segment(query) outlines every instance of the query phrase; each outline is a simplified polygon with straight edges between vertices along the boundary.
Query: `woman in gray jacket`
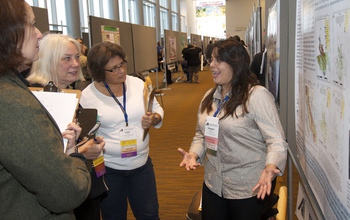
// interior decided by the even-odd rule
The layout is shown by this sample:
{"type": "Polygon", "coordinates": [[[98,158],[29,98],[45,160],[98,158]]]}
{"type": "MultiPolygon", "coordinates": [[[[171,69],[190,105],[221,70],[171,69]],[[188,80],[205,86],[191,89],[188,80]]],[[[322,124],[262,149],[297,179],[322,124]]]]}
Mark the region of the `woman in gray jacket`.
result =
{"type": "MultiPolygon", "coordinates": [[[[19,67],[38,59],[38,41],[42,36],[40,32],[35,26],[35,19],[31,7],[23,0],[0,0],[0,100],[0,115],[1,119],[0,132],[0,215],[2,219],[74,219],[73,209],[81,204],[87,196],[90,190],[90,174],[86,167],[84,155],[77,153],[68,154],[63,152],[63,138],[57,125],[49,113],[39,102],[27,87],[17,70],[19,67]]],[[[69,140],[68,148],[69,152],[75,144],[74,130],[63,135],[69,140]]],[[[84,147],[103,147],[104,141],[96,146],[92,140],[84,147]]]]}

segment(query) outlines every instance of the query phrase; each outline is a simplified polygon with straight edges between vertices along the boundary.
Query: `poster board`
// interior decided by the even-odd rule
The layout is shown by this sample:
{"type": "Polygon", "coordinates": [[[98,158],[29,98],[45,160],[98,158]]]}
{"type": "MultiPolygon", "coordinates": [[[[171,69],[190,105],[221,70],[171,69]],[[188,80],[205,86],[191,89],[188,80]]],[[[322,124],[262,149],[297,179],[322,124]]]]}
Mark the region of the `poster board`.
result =
{"type": "Polygon", "coordinates": [[[44,33],[49,31],[49,24],[48,13],[47,9],[43,8],[36,7],[32,6],[33,12],[35,16],[36,20],[35,18],[36,23],[35,25],[40,31],[40,32],[44,33]]]}
{"type": "Polygon", "coordinates": [[[155,28],[133,24],[132,25],[132,35],[133,49],[135,69],[136,72],[142,72],[146,70],[154,69],[154,68],[158,67],[157,53],[156,30],[155,28]]]}
{"type": "Polygon", "coordinates": [[[133,41],[130,39],[133,39],[132,32],[132,24],[123,22],[96,17],[92,16],[89,16],[90,26],[89,25],[90,30],[90,34],[91,46],[95,45],[94,44],[102,42],[103,38],[102,37],[101,26],[107,26],[111,27],[118,28],[120,39],[120,45],[124,50],[126,52],[128,64],[127,65],[127,70],[128,74],[131,74],[135,72],[134,53],[133,45],[133,41]]]}
{"type": "MultiPolygon", "coordinates": [[[[348,65],[340,60],[350,57],[350,49],[348,44],[350,25],[349,21],[350,5],[349,1],[333,1],[329,0],[321,1],[295,0],[284,1],[280,2],[280,51],[280,79],[279,108],[282,125],[286,130],[286,134],[289,145],[289,168],[294,164],[300,176],[300,184],[297,203],[293,208],[293,203],[289,201],[289,219],[293,219],[291,214],[294,210],[299,219],[350,219],[350,198],[349,183],[350,175],[349,152],[350,94],[348,85],[348,65]],[[340,80],[340,74],[344,77],[340,80]]],[[[288,184],[292,187],[294,180],[289,169],[288,174],[288,184]]],[[[266,9],[270,8],[277,1],[273,0],[266,0],[266,9]]],[[[288,197],[291,198],[295,192],[289,192],[288,197]]]]}
{"type": "Polygon", "coordinates": [[[294,153],[298,159],[301,170],[304,174],[323,214],[325,219],[350,219],[350,171],[349,156],[350,106],[349,67],[348,62],[350,55],[350,24],[349,20],[350,8],[350,1],[333,1],[329,0],[312,2],[305,0],[296,0],[295,48],[294,67],[295,92],[295,112],[296,146],[294,153]]]}
{"type": "Polygon", "coordinates": [[[203,53],[205,56],[206,51],[210,41],[210,37],[208,36],[203,36],[203,53]]]}
{"type": "Polygon", "coordinates": [[[195,44],[197,48],[198,47],[202,48],[203,44],[202,46],[202,42],[201,35],[193,34],[191,34],[191,44],[195,44]]]}
{"type": "Polygon", "coordinates": [[[166,63],[169,64],[174,63],[180,60],[181,58],[181,54],[182,48],[179,47],[180,39],[179,32],[177,32],[169,30],[164,30],[164,35],[165,43],[164,45],[165,49],[165,53],[166,63]]]}

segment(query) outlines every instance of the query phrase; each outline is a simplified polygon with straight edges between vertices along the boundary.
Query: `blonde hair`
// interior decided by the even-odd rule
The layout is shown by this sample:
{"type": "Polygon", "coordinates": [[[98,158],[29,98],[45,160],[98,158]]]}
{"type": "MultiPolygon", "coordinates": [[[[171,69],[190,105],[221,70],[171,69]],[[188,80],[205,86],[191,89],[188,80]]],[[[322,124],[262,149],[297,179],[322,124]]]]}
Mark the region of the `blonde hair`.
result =
{"type": "MultiPolygon", "coordinates": [[[[30,75],[27,78],[29,84],[39,84],[45,86],[49,81],[53,81],[58,87],[59,81],[57,70],[58,63],[66,52],[67,47],[72,42],[75,46],[80,54],[81,46],[79,42],[73,38],[69,36],[60,34],[46,34],[39,42],[39,59],[33,62],[30,75]]],[[[81,68],[78,68],[78,80],[84,81],[83,72],[82,74],[81,68]]]]}

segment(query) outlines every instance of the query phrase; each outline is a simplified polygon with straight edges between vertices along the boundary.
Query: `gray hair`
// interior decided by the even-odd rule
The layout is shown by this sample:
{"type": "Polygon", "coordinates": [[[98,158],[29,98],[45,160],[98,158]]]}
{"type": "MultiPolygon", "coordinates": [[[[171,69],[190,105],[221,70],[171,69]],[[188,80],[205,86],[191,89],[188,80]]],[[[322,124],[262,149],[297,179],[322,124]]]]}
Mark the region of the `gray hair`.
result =
{"type": "MultiPolygon", "coordinates": [[[[69,44],[72,43],[76,46],[78,52],[80,53],[81,49],[81,46],[79,42],[73,38],[69,36],[60,34],[46,34],[39,42],[39,48],[40,46],[39,55],[39,59],[33,62],[31,69],[31,72],[27,79],[30,84],[40,84],[44,87],[49,81],[53,81],[57,85],[59,85],[59,81],[57,73],[57,68],[59,60],[63,57],[69,44]]],[[[78,70],[78,80],[84,80],[83,74],[80,67],[78,70]]]]}

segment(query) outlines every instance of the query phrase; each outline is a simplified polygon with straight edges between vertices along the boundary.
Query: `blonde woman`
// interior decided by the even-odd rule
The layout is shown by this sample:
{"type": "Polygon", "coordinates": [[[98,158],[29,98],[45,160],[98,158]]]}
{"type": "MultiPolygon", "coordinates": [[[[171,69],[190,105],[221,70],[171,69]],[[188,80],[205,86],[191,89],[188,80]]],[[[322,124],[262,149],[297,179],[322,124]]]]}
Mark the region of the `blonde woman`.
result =
{"type": "Polygon", "coordinates": [[[60,34],[46,34],[43,38],[39,43],[40,48],[39,55],[39,59],[33,62],[30,75],[26,78],[31,86],[46,86],[49,81],[53,81],[54,84],[60,89],[64,89],[68,88],[73,83],[77,81],[85,81],[80,67],[79,55],[80,57],[81,46],[79,42],[69,36],[60,34]]]}

